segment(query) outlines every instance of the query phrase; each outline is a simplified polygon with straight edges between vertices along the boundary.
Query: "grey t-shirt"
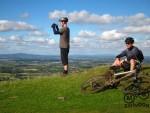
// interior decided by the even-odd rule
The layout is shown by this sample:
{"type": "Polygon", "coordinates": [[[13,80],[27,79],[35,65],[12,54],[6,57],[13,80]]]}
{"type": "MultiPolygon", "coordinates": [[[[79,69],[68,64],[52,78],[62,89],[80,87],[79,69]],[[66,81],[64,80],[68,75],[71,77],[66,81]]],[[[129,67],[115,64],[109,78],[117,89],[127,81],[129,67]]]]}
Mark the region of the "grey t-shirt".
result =
{"type": "Polygon", "coordinates": [[[137,47],[134,46],[129,49],[127,49],[122,52],[118,55],[117,54],[116,58],[120,58],[126,56],[128,61],[131,59],[135,59],[140,61],[141,63],[143,59],[144,59],[142,51],[137,48],[137,47]]]}
{"type": "Polygon", "coordinates": [[[60,33],[60,48],[69,48],[70,44],[69,45],[70,41],[70,29],[67,27],[62,27],[62,29],[61,27],[59,31],[60,33]]]}

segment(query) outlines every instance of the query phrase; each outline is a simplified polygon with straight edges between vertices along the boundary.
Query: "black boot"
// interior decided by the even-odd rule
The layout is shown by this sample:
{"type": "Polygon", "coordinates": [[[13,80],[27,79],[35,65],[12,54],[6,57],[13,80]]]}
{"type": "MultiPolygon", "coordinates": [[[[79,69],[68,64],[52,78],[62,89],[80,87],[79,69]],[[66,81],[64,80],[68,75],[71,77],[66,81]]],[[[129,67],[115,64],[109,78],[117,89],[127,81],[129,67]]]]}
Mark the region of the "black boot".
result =
{"type": "Polygon", "coordinates": [[[65,69],[63,72],[64,75],[67,75],[68,73],[67,69],[66,71],[65,69]]]}

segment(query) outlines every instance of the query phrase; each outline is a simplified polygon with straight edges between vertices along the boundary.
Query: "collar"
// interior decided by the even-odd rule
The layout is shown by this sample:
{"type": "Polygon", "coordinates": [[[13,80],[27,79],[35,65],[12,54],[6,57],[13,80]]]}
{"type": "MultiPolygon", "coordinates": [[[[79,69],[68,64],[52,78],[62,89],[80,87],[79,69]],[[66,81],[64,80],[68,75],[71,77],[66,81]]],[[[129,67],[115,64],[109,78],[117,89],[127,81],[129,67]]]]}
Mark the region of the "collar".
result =
{"type": "Polygon", "coordinates": [[[135,47],[133,46],[127,49],[129,50],[130,51],[135,47]]]}

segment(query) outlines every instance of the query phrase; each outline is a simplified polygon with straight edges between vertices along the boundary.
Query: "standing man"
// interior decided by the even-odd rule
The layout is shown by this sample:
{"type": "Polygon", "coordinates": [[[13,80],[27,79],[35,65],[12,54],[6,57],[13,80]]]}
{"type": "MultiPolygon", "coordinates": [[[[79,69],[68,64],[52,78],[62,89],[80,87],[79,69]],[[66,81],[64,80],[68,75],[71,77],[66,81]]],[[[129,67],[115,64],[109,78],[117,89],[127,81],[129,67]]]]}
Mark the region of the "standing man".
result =
{"type": "Polygon", "coordinates": [[[69,42],[70,44],[70,30],[68,26],[67,25],[68,19],[67,17],[63,17],[59,19],[59,23],[60,21],[61,28],[59,28],[57,24],[53,23],[51,26],[53,29],[54,34],[57,35],[57,34],[60,35],[60,48],[61,60],[64,67],[63,75],[64,74],[68,74],[68,57],[70,45],[69,42]]]}

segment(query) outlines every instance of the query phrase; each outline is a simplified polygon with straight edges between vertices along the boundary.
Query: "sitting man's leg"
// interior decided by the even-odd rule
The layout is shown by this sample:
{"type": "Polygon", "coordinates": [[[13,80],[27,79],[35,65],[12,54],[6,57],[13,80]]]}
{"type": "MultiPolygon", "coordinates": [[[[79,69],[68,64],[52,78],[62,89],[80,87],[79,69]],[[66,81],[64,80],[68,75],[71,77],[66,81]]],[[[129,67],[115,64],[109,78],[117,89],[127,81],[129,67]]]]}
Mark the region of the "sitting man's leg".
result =
{"type": "Polygon", "coordinates": [[[135,69],[136,61],[135,59],[131,59],[130,62],[130,71],[134,70],[135,69]]]}
{"type": "MultiPolygon", "coordinates": [[[[131,59],[130,62],[130,71],[132,71],[136,69],[137,61],[135,59],[131,59]]],[[[133,82],[137,82],[137,72],[135,72],[132,78],[133,82]]]]}

